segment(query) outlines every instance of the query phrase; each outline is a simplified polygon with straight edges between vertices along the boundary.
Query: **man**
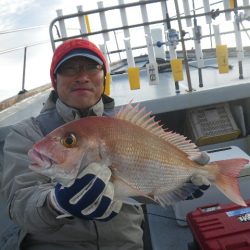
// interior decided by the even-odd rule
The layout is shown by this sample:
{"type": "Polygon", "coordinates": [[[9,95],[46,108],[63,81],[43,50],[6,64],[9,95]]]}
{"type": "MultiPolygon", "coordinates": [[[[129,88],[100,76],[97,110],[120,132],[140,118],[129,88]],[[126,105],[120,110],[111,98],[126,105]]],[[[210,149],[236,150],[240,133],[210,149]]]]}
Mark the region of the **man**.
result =
{"type": "Polygon", "coordinates": [[[66,41],[58,47],[53,55],[50,72],[53,90],[38,117],[25,120],[15,126],[5,142],[4,167],[2,185],[5,197],[7,198],[10,217],[21,229],[19,237],[19,248],[37,250],[44,249],[79,249],[136,250],[143,249],[143,243],[142,238],[143,234],[142,225],[144,216],[140,206],[128,205],[113,200],[114,189],[110,180],[111,174],[109,168],[104,168],[98,163],[92,163],[81,172],[75,182],[66,188],[62,188],[60,184],[54,184],[49,178],[31,171],[28,167],[30,163],[27,154],[32,145],[58,126],[84,116],[94,115],[99,116],[106,115],[113,106],[113,99],[104,95],[105,76],[107,72],[107,63],[103,54],[93,43],[83,39],[75,39],[66,41]]]}

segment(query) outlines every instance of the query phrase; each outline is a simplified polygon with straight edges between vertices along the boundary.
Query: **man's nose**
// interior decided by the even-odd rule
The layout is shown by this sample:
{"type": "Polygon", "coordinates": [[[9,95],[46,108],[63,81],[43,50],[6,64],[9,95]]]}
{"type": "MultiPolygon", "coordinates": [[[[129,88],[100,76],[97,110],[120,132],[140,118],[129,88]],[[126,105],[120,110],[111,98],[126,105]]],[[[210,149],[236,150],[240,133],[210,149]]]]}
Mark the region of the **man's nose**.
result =
{"type": "Polygon", "coordinates": [[[85,79],[89,79],[89,75],[87,71],[86,71],[84,67],[81,67],[78,71],[77,75],[76,73],[77,77],[79,77],[85,79]]]}

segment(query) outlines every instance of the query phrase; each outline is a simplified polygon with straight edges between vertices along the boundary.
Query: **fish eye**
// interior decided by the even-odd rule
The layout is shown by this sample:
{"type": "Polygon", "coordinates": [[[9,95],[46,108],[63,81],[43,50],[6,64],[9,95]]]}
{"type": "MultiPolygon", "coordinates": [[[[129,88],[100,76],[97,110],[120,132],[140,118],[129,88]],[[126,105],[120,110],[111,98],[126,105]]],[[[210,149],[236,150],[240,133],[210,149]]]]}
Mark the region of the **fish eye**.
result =
{"type": "Polygon", "coordinates": [[[72,133],[69,134],[65,136],[66,137],[61,138],[61,144],[66,147],[69,148],[71,148],[77,145],[77,140],[76,136],[72,133]]]}

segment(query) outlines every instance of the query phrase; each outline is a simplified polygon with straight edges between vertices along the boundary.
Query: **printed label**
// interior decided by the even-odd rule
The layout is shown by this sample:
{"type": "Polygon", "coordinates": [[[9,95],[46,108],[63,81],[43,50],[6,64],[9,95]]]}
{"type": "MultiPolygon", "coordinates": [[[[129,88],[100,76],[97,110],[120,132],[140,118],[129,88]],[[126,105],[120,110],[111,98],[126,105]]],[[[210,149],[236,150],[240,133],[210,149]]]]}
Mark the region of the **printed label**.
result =
{"type": "Polygon", "coordinates": [[[240,222],[249,222],[250,220],[250,213],[246,213],[248,214],[245,214],[239,217],[238,218],[240,222]]]}
{"type": "Polygon", "coordinates": [[[159,80],[158,65],[157,63],[150,63],[146,65],[148,77],[149,79],[149,83],[150,85],[154,85],[159,84],[159,80]]]}
{"type": "Polygon", "coordinates": [[[236,216],[237,216],[250,213],[250,207],[246,207],[248,208],[244,208],[230,211],[226,212],[226,213],[229,217],[236,216]]]}
{"type": "Polygon", "coordinates": [[[215,206],[202,208],[202,212],[211,212],[216,211],[222,208],[218,205],[219,206],[215,206]]]}

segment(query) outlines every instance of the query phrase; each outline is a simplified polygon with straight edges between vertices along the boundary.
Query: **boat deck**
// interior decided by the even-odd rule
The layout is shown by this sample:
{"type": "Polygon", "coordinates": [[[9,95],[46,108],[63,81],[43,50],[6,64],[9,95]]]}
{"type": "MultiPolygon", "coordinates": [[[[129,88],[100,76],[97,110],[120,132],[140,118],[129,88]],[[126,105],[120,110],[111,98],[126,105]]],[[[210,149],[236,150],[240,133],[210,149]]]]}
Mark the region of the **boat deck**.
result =
{"type": "Polygon", "coordinates": [[[175,218],[174,209],[170,206],[163,208],[157,205],[147,205],[148,218],[150,229],[150,233],[152,245],[152,250],[183,250],[188,249],[188,244],[193,241],[192,232],[188,226],[180,226],[177,222],[175,218]]]}

